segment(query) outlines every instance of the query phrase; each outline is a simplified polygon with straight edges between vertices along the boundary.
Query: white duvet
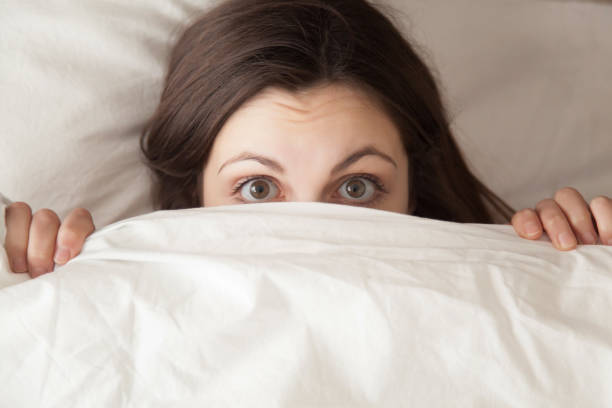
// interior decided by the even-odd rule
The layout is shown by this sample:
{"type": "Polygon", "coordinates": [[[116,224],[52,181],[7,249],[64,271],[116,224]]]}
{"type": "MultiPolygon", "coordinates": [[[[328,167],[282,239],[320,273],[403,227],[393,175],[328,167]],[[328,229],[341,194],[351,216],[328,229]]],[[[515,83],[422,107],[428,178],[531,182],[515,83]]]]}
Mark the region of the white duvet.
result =
{"type": "Polygon", "coordinates": [[[403,407],[612,407],[612,247],[582,246],[573,252],[559,253],[548,241],[530,242],[516,236],[511,226],[448,223],[376,210],[324,203],[270,203],[159,212],[115,223],[94,233],[87,241],[82,254],[54,272],[33,280],[8,272],[4,251],[0,273],[0,407],[345,407],[370,406],[403,407]]]}

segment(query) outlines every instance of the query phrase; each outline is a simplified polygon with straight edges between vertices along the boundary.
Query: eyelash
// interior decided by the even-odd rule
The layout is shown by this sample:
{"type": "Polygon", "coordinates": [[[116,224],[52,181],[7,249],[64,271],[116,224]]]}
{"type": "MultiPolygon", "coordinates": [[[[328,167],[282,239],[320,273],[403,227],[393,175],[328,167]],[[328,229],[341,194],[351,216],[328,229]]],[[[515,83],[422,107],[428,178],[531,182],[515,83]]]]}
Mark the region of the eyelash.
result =
{"type": "MultiPolygon", "coordinates": [[[[372,206],[381,201],[388,192],[388,191],[380,179],[369,174],[361,173],[353,174],[342,180],[341,185],[347,181],[354,178],[363,178],[373,182],[376,189],[374,196],[374,198],[367,202],[362,203],[349,201],[355,205],[368,206],[372,206]]],[[[263,175],[244,177],[237,182],[232,189],[232,196],[237,195],[241,188],[250,181],[257,179],[265,179],[274,183],[274,180],[267,176],[263,175]]],[[[249,201],[238,198],[239,201],[246,203],[249,201]]]]}

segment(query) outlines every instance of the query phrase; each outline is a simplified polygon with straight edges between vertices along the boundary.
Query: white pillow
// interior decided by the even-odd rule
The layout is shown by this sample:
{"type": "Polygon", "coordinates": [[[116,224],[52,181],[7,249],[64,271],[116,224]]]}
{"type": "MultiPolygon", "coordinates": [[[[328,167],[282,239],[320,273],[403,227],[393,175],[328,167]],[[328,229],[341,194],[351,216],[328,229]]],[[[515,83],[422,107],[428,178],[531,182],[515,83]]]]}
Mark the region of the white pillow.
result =
{"type": "MultiPolygon", "coordinates": [[[[185,23],[217,2],[192,0],[132,0],[125,2],[90,0],[67,2],[60,0],[5,0],[0,3],[0,70],[0,190],[13,200],[26,201],[35,209],[46,207],[54,209],[63,218],[77,205],[91,210],[97,227],[151,210],[149,173],[139,158],[138,140],[143,124],[153,112],[158,101],[170,49],[185,23]]],[[[476,173],[514,207],[531,206],[564,185],[577,186],[589,199],[599,194],[612,195],[612,117],[609,113],[612,85],[608,77],[612,69],[612,4],[603,2],[453,0],[444,2],[390,0],[403,14],[396,19],[429,52],[431,65],[439,70],[459,141],[476,173]]]]}
{"type": "MultiPolygon", "coordinates": [[[[198,407],[294,407],[298,406],[463,407],[609,407],[612,400],[612,326],[609,319],[612,302],[611,246],[582,246],[571,252],[556,251],[550,242],[531,242],[517,237],[511,226],[450,223],[354,206],[299,202],[238,205],[153,213],[117,223],[97,231],[86,241],[82,254],[54,272],[29,281],[23,274],[10,277],[27,281],[0,289],[0,402],[7,407],[73,406],[198,407]]],[[[0,264],[0,281],[10,276],[0,264]]]]}
{"type": "Polygon", "coordinates": [[[8,0],[0,2],[0,154],[0,191],[13,201],[26,201],[35,209],[47,207],[53,209],[63,218],[75,207],[82,206],[92,211],[96,226],[100,227],[117,220],[152,211],[150,195],[151,182],[147,169],[141,162],[138,141],[142,127],[158,104],[169,52],[182,25],[200,9],[212,2],[193,0],[138,0],[122,1],[80,0],[76,3],[57,0],[8,0]]]}

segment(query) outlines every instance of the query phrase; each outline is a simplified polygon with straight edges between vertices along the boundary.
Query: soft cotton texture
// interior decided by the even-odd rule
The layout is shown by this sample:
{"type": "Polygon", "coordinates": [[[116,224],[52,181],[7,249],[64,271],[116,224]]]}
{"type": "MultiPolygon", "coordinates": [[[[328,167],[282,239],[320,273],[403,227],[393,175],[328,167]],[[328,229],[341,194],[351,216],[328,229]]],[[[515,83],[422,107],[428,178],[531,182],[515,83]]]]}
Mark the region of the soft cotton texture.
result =
{"type": "Polygon", "coordinates": [[[547,241],[531,242],[518,237],[509,225],[456,224],[370,209],[323,203],[270,203],[159,212],[119,222],[96,232],[87,239],[82,254],[54,272],[32,280],[23,275],[9,275],[3,263],[0,300],[0,405],[13,407],[66,406],[194,407],[399,406],[461,407],[603,407],[612,405],[612,324],[612,247],[584,246],[567,253],[557,251],[547,241]]]}

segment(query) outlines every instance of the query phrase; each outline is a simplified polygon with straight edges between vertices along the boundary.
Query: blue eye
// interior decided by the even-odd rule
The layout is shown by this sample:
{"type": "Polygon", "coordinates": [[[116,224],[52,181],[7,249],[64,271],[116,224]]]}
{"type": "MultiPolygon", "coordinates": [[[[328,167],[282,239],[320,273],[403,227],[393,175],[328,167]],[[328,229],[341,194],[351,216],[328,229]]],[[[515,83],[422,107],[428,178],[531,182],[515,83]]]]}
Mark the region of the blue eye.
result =
{"type": "Polygon", "coordinates": [[[359,177],[354,177],[349,179],[342,184],[339,190],[340,194],[342,197],[352,201],[367,201],[377,192],[377,187],[376,182],[365,177],[361,176],[359,177]]]}
{"type": "Polygon", "coordinates": [[[264,201],[269,198],[273,198],[277,196],[278,191],[277,187],[273,183],[268,180],[264,178],[254,178],[245,182],[239,187],[241,195],[245,200],[254,202],[259,201],[264,201]]]}

